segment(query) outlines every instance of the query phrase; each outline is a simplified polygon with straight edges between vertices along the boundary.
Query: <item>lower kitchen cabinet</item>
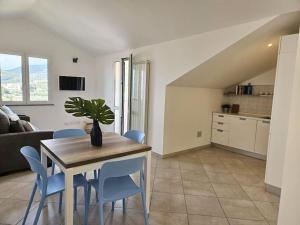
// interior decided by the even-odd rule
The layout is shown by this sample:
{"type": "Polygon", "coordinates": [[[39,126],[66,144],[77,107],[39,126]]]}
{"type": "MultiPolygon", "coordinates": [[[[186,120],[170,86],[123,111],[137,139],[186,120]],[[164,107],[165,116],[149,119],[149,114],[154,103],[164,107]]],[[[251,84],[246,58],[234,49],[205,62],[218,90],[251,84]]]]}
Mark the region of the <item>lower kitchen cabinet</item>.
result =
{"type": "Polygon", "coordinates": [[[212,142],[223,145],[228,145],[229,141],[229,135],[228,131],[220,129],[212,129],[212,142]]]}
{"type": "Polygon", "coordinates": [[[255,147],[255,152],[259,154],[266,155],[267,155],[268,143],[269,138],[270,122],[268,121],[258,121],[257,124],[256,136],[255,147]]]}
{"type": "Polygon", "coordinates": [[[242,117],[231,117],[230,120],[230,125],[229,142],[229,146],[240,149],[248,151],[254,152],[255,141],[256,133],[256,126],[257,120],[250,119],[242,117]]]}

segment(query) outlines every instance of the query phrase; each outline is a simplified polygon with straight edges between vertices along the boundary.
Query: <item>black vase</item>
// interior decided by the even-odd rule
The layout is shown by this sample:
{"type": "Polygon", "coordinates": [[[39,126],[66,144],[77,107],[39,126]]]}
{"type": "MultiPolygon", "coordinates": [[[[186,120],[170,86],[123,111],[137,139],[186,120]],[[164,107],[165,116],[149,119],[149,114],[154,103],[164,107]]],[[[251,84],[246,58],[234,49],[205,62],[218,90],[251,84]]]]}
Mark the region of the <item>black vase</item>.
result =
{"type": "Polygon", "coordinates": [[[99,124],[97,120],[93,120],[93,127],[90,134],[91,138],[91,144],[95,146],[102,146],[102,132],[100,128],[99,124]]]}

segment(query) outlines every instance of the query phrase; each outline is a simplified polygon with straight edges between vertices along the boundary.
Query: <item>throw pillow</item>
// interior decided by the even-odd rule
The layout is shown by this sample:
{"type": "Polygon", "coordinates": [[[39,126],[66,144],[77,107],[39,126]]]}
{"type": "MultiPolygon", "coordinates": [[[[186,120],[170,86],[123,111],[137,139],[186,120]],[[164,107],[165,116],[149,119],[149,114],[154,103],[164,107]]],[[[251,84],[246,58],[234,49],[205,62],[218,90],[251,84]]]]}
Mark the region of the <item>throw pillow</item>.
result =
{"type": "Polygon", "coordinates": [[[20,120],[26,132],[27,131],[33,131],[33,129],[30,123],[24,120],[20,120]]]}
{"type": "Polygon", "coordinates": [[[22,124],[21,120],[16,120],[18,121],[11,121],[10,126],[10,132],[14,133],[19,132],[25,132],[25,130],[22,124]]]}
{"type": "Polygon", "coordinates": [[[0,134],[10,133],[9,132],[10,122],[8,117],[6,113],[4,113],[1,109],[0,112],[0,134]]]}
{"type": "Polygon", "coordinates": [[[4,105],[5,106],[1,106],[0,109],[7,114],[7,115],[11,121],[15,121],[20,120],[19,116],[11,110],[8,106],[4,105]]]}

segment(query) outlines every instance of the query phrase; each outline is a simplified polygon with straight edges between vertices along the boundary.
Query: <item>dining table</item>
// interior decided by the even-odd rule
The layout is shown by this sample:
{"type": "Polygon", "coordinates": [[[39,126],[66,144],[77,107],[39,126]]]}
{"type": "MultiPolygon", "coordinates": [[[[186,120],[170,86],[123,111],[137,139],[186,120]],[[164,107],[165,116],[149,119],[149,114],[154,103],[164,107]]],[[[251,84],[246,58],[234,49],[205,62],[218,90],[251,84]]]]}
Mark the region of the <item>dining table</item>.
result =
{"type": "Polygon", "coordinates": [[[144,170],[145,177],[146,209],[149,214],[150,199],[151,159],[151,147],[145,144],[141,144],[137,143],[132,140],[115,133],[109,132],[103,132],[103,142],[101,147],[93,146],[91,143],[90,136],[88,135],[81,137],[74,137],[57,139],[41,140],[41,161],[44,167],[47,168],[47,162],[49,157],[54,162],[65,175],[65,211],[64,209],[65,217],[65,225],[73,225],[73,177],[74,175],[100,169],[104,163],[111,161],[116,161],[141,157],[145,157],[144,170]]]}

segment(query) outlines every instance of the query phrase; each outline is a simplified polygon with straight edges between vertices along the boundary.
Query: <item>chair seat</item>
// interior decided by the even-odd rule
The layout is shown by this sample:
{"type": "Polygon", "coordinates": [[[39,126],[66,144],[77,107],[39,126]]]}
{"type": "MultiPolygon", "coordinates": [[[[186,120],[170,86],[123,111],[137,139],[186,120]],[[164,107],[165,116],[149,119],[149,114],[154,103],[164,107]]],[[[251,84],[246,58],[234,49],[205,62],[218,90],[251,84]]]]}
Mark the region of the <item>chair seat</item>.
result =
{"type": "MultiPolygon", "coordinates": [[[[140,188],[137,186],[129,175],[126,176],[113,178],[109,178],[105,180],[103,191],[103,198],[107,201],[114,201],[128,197],[136,194],[137,193],[141,192],[140,188]]],[[[99,186],[99,181],[95,179],[91,179],[93,180],[90,180],[92,187],[93,185],[96,190],[98,190],[99,186]]]]}
{"type": "MultiPolygon", "coordinates": [[[[46,195],[49,196],[65,190],[65,175],[62,171],[61,173],[56,174],[48,177],[47,190],[46,195]]],[[[74,187],[84,186],[87,182],[83,175],[81,174],[76,174],[78,175],[74,175],[73,181],[74,187]]],[[[38,180],[38,185],[40,190],[42,190],[42,187],[41,180],[38,180]]]]}

